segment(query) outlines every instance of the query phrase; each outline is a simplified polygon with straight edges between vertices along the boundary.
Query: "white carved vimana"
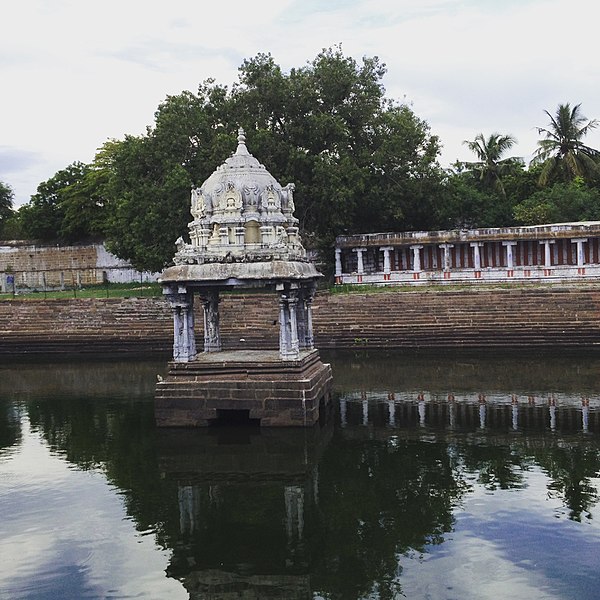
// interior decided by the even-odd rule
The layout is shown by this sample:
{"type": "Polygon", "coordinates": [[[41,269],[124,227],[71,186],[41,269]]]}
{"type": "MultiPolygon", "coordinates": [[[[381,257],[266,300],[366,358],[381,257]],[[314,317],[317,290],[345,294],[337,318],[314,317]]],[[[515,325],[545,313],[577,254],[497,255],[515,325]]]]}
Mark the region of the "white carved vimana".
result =
{"type": "Polygon", "coordinates": [[[222,351],[219,329],[219,291],[224,289],[267,288],[279,292],[279,354],[283,360],[298,360],[301,351],[313,349],[313,339],[311,305],[320,273],[308,259],[299,235],[298,220],[294,215],[293,183],[282,186],[247,149],[244,131],[239,129],[237,150],[199,187],[191,191],[191,211],[193,220],[188,224],[190,243],[186,243],[181,237],[177,240],[173,266],[166,269],[160,279],[174,313],[174,361],[189,362],[196,357],[193,310],[194,293],[198,294],[204,306],[204,353],[222,351]]]}
{"type": "Polygon", "coordinates": [[[259,161],[250,154],[246,146],[244,131],[239,129],[237,150],[199,187],[191,191],[191,213],[194,219],[188,225],[191,244],[186,244],[181,237],[176,241],[177,251],[174,260],[176,265],[209,263],[214,262],[257,262],[278,260],[289,261],[306,261],[306,253],[298,233],[298,219],[294,218],[293,182],[282,187],[259,161]]]}

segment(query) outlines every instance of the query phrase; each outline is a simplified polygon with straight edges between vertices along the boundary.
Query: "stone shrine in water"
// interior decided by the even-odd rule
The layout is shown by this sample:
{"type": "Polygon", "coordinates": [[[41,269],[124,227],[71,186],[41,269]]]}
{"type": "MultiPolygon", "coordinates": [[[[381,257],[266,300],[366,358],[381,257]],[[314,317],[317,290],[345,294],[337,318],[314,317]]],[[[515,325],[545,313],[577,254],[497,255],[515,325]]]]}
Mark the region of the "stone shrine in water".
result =
{"type": "Polygon", "coordinates": [[[166,378],[156,384],[155,413],[158,426],[203,426],[217,420],[239,419],[259,420],[262,426],[310,426],[318,420],[320,406],[328,402],[332,376],[330,366],[322,362],[313,344],[311,306],[320,274],[308,259],[299,235],[298,221],[294,216],[293,183],[282,187],[258,160],[247,151],[244,132],[240,128],[237,149],[191,196],[191,213],[194,219],[189,225],[190,245],[179,237],[173,266],[163,271],[160,280],[174,315],[173,358],[166,378]],[[275,289],[279,303],[279,351],[238,349],[223,350],[220,336],[219,295],[222,290],[275,289]],[[199,296],[203,309],[204,351],[197,353],[194,320],[194,296],[199,296]]]}

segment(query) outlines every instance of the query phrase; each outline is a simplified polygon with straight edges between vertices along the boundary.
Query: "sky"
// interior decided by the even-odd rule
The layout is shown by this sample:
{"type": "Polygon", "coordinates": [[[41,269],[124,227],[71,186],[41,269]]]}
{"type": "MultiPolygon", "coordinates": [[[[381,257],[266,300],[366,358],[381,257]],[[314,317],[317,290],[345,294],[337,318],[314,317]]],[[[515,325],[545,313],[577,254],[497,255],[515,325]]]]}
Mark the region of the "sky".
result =
{"type": "MultiPolygon", "coordinates": [[[[359,60],[364,56],[378,56],[388,69],[383,81],[387,97],[409,103],[417,116],[425,121],[442,142],[441,166],[475,158],[462,141],[496,132],[513,135],[518,141],[510,154],[530,159],[539,137],[536,127],[545,127],[559,103],[580,104],[585,117],[600,118],[600,83],[597,47],[597,5],[594,0],[234,0],[223,2],[189,0],[0,0],[0,158],[0,180],[13,187],[15,207],[27,202],[39,184],[75,161],[91,162],[98,148],[109,139],[122,139],[126,134],[141,135],[153,124],[156,108],[167,96],[195,90],[207,77],[229,86],[236,81],[242,60],[269,52],[284,71],[304,65],[323,49],[341,43],[344,54],[359,60]]],[[[600,149],[600,128],[586,137],[587,144],[600,149]]]]}

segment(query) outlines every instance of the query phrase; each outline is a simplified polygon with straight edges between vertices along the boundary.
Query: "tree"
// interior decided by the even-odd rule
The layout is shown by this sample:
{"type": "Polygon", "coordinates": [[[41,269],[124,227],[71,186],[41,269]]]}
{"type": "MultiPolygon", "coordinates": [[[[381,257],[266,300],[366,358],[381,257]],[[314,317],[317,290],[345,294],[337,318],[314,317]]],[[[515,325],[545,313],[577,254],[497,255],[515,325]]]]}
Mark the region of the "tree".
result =
{"type": "Polygon", "coordinates": [[[543,164],[539,182],[542,186],[554,181],[568,182],[579,176],[587,180],[600,175],[600,168],[598,162],[600,152],[584,144],[582,140],[588,133],[598,125],[598,120],[589,120],[581,113],[581,103],[572,107],[567,103],[559,105],[554,116],[544,110],[550,120],[549,128],[537,127],[538,133],[545,135],[544,139],[538,140],[538,147],[532,160],[532,164],[543,164]]]}
{"type": "Polygon", "coordinates": [[[0,181],[0,234],[2,236],[5,225],[12,216],[13,212],[12,206],[13,206],[14,193],[10,185],[0,181]]]}
{"type": "Polygon", "coordinates": [[[77,161],[58,172],[48,180],[39,184],[36,193],[31,198],[30,202],[19,209],[19,218],[23,234],[31,238],[47,241],[55,240],[69,242],[80,241],[101,232],[101,227],[93,224],[99,210],[96,197],[100,188],[91,178],[92,167],[77,161]]]}
{"type": "Polygon", "coordinates": [[[506,193],[502,181],[502,177],[518,164],[523,162],[514,157],[504,158],[501,157],[516,143],[516,139],[510,135],[502,135],[498,133],[493,133],[486,139],[483,134],[479,133],[472,142],[467,140],[463,142],[478,158],[478,162],[469,162],[463,163],[466,168],[472,170],[484,188],[491,188],[497,190],[505,199],[506,193]]]}
{"type": "Polygon", "coordinates": [[[576,179],[571,183],[557,183],[536,192],[515,206],[514,211],[516,222],[526,225],[534,225],[548,223],[600,220],[600,190],[586,185],[582,179],[576,179]]]}
{"type": "Polygon", "coordinates": [[[197,95],[187,92],[169,97],[159,107],[155,115],[155,127],[149,129],[145,136],[127,136],[121,141],[112,141],[105,144],[94,161],[105,174],[107,183],[104,189],[107,203],[106,238],[109,249],[141,270],[161,271],[174,256],[176,239],[185,234],[190,217],[190,190],[192,186],[201,184],[235,147],[234,126],[226,130],[220,118],[227,110],[223,103],[227,90],[208,81],[201,85],[197,95]]]}
{"type": "MultiPolygon", "coordinates": [[[[474,185],[471,177],[461,173],[450,173],[443,185],[444,201],[439,203],[437,207],[437,219],[441,229],[473,229],[481,227],[493,227],[507,224],[504,204],[497,201],[499,197],[491,191],[485,191],[474,185]]],[[[508,217],[512,219],[510,212],[508,217]]]]}
{"type": "MultiPolygon", "coordinates": [[[[242,64],[239,84],[234,87],[234,99],[248,117],[241,123],[258,137],[256,154],[281,181],[293,181],[297,184],[296,206],[302,229],[313,237],[315,244],[330,253],[331,244],[336,234],[366,231],[424,228],[434,225],[434,204],[442,176],[437,160],[440,150],[439,138],[430,134],[428,124],[416,116],[409,106],[386,99],[382,80],[387,68],[377,57],[364,57],[361,62],[345,56],[340,46],[324,50],[303,67],[284,74],[269,55],[260,55],[242,64]]],[[[254,150],[255,135],[248,136],[254,150]]]]}
{"type": "Polygon", "coordinates": [[[408,105],[395,103],[385,97],[381,81],[386,69],[376,56],[358,61],[344,55],[339,46],[321,51],[314,60],[285,74],[270,54],[260,54],[240,65],[239,79],[230,90],[209,80],[203,83],[196,94],[186,91],[166,99],[157,109],[154,126],[144,135],[113,143],[103,168],[107,169],[106,201],[108,216],[106,231],[111,249],[141,269],[160,270],[173,258],[175,240],[187,232],[190,186],[201,184],[234,149],[238,125],[245,129],[250,150],[282,184],[296,183],[296,212],[306,245],[322,249],[329,260],[335,235],[365,231],[424,228],[435,225],[436,206],[443,174],[436,161],[440,151],[439,139],[430,133],[427,123],[416,116],[408,105]]]}

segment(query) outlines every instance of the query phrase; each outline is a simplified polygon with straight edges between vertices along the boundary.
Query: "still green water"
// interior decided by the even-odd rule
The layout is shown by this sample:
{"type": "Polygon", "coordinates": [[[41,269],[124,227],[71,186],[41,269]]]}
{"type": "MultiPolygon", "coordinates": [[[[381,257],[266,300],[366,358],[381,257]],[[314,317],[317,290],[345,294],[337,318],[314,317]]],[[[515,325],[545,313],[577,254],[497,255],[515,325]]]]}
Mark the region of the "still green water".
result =
{"type": "Polygon", "coordinates": [[[271,599],[389,599],[393,598],[468,599],[597,599],[600,587],[600,359],[592,357],[495,358],[327,355],[336,379],[332,411],[316,429],[307,430],[212,429],[197,431],[157,431],[153,421],[153,392],[157,374],[165,371],[165,361],[12,363],[0,367],[0,599],[134,598],[271,599]]]}

